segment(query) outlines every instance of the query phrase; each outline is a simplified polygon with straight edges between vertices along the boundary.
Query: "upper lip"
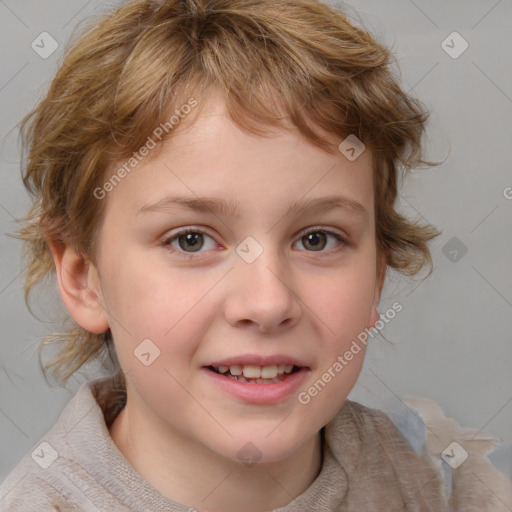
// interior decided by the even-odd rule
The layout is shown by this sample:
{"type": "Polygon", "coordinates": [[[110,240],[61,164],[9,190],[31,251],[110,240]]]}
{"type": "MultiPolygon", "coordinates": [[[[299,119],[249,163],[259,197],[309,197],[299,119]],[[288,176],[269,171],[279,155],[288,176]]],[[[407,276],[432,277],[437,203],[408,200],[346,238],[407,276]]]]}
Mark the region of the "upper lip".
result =
{"type": "Polygon", "coordinates": [[[299,367],[307,367],[307,365],[302,361],[296,358],[284,355],[263,356],[252,354],[247,354],[226,358],[221,360],[217,360],[205,366],[210,366],[217,367],[221,366],[246,365],[252,365],[262,367],[276,365],[293,365],[299,367]]]}

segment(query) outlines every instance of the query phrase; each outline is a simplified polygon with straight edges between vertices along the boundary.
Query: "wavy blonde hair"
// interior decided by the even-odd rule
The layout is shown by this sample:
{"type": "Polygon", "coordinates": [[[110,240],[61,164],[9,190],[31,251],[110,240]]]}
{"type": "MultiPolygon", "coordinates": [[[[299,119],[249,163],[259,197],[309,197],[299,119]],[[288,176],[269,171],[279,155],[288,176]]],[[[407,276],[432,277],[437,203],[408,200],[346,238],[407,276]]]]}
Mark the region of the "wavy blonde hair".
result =
{"type": "MultiPolygon", "coordinates": [[[[337,151],[313,127],[318,127],[342,138],[354,133],[372,153],[375,197],[376,240],[380,255],[384,254],[387,266],[412,277],[425,266],[433,268],[427,243],[440,233],[431,226],[410,221],[394,209],[400,175],[421,164],[435,165],[422,159],[421,139],[428,115],[420,102],[403,92],[391,66],[394,62],[390,50],[375,41],[366,29],[353,26],[342,12],[315,0],[131,0],[105,16],[93,19],[70,47],[44,99],[22,121],[21,129],[24,164],[23,182],[34,199],[17,237],[23,239],[26,264],[24,272],[25,299],[28,306],[31,289],[46,278],[54,276],[55,268],[48,241],[70,245],[87,260],[95,263],[95,243],[105,204],[92,193],[105,182],[108,169],[144,145],[148,136],[190,97],[203,98],[214,86],[223,90],[229,114],[239,127],[263,136],[271,126],[286,128],[291,123],[309,142],[330,152],[337,151]]],[[[68,316],[61,331],[45,337],[40,347],[56,343],[63,344],[57,356],[45,366],[62,384],[85,363],[107,353],[120,374],[110,331],[97,335],[83,329],[68,316]]]]}

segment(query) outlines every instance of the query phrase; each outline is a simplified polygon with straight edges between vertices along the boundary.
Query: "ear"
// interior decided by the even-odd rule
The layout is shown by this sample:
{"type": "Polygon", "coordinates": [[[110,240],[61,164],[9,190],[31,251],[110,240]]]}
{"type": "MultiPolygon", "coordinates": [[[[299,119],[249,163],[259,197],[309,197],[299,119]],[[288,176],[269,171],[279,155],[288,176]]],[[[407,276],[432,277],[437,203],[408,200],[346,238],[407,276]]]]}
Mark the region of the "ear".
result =
{"type": "Polygon", "coordinates": [[[76,253],[74,249],[63,244],[58,244],[48,241],[54,260],[60,295],[67,309],[74,320],[87,331],[98,334],[106,331],[109,327],[107,316],[103,304],[98,272],[95,266],[76,253]]]}
{"type": "Polygon", "coordinates": [[[376,323],[380,318],[378,310],[382,290],[386,274],[387,264],[387,258],[384,252],[378,254],[377,259],[377,271],[375,287],[374,294],[370,315],[368,328],[374,327],[376,323]]]}

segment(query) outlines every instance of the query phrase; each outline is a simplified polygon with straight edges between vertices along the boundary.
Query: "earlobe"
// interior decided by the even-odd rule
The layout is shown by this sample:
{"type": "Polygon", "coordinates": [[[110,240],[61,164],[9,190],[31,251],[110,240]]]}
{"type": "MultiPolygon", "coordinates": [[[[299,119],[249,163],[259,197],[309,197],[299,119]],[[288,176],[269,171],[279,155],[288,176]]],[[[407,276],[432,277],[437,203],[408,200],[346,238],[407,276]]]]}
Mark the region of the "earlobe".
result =
{"type": "Polygon", "coordinates": [[[59,290],[62,300],[73,319],[82,327],[91,333],[101,333],[106,331],[109,327],[107,316],[103,305],[99,277],[96,267],[92,263],[87,261],[72,248],[61,244],[55,244],[48,241],[54,259],[59,290]]]}

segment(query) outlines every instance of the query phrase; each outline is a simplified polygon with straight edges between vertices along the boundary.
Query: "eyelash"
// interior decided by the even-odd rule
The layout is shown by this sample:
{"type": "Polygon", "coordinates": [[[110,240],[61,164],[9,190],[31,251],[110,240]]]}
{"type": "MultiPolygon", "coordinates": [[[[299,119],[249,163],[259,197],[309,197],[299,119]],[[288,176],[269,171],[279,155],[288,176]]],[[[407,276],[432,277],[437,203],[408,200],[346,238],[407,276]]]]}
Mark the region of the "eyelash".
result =
{"type": "MultiPolygon", "coordinates": [[[[160,245],[168,249],[175,254],[188,260],[201,256],[193,256],[196,254],[200,255],[202,253],[188,253],[178,250],[171,246],[172,242],[182,236],[191,233],[205,235],[213,239],[209,234],[198,228],[189,227],[183,229],[172,235],[165,238],[161,241],[160,245]]],[[[333,236],[338,241],[342,247],[350,245],[342,236],[335,232],[321,228],[320,226],[314,226],[300,233],[298,239],[299,240],[308,235],[314,233],[322,233],[333,236]]],[[[321,253],[332,252],[330,251],[304,251],[313,253],[317,252],[321,253]]]]}

